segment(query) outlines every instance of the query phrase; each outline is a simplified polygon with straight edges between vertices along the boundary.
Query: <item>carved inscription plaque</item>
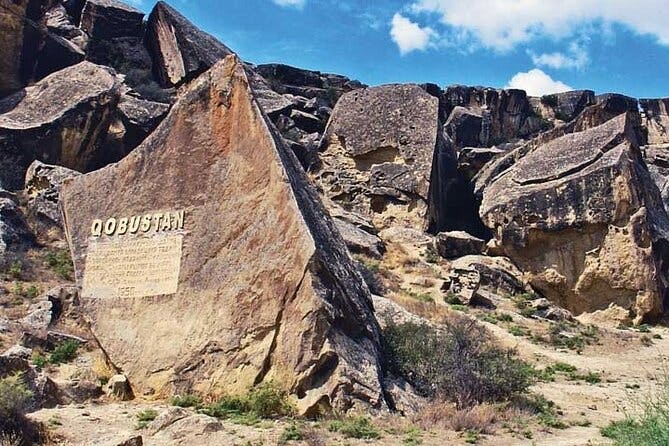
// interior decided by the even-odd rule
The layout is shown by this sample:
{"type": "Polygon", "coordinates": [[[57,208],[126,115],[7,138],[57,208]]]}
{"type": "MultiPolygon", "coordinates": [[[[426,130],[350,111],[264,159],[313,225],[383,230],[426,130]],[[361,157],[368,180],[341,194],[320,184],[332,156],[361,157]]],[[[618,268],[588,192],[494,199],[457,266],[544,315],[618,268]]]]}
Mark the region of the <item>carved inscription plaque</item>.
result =
{"type": "Polygon", "coordinates": [[[181,259],[183,235],[179,234],[163,235],[149,237],[123,238],[111,241],[96,240],[89,245],[85,265],[82,288],[82,297],[99,298],[122,297],[134,298],[176,293],[178,282],[181,259]]]}

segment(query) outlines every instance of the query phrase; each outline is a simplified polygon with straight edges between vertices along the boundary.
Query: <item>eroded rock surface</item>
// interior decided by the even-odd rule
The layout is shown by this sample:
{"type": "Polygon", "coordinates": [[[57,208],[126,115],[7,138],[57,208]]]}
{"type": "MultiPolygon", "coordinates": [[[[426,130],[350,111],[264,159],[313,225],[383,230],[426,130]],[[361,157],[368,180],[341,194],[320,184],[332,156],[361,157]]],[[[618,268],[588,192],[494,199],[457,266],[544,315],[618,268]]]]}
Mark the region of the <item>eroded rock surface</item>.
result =
{"type": "Polygon", "coordinates": [[[590,130],[565,135],[530,150],[493,179],[483,192],[483,200],[480,212],[484,221],[494,232],[508,256],[523,270],[531,274],[530,283],[552,301],[576,313],[603,309],[614,303],[633,311],[638,321],[661,315],[668,297],[669,281],[669,220],[660,200],[660,195],[641,157],[638,144],[638,116],[629,112],[590,130]]]}
{"type": "Polygon", "coordinates": [[[162,86],[175,86],[193,78],[206,70],[219,60],[233,52],[214,37],[197,28],[178,12],[166,3],[159,0],[149,16],[147,28],[147,42],[154,64],[154,71],[162,86]]]}
{"type": "MultiPolygon", "coordinates": [[[[62,188],[63,207],[78,280],[84,279],[88,249],[97,242],[90,237],[93,219],[180,210],[186,212],[177,293],[149,297],[83,296],[81,302],[92,322],[91,329],[119,371],[127,375],[135,393],[163,397],[175,392],[214,396],[242,392],[262,381],[273,380],[293,393],[303,414],[327,406],[346,411],[355,405],[385,407],[380,377],[379,328],[373,315],[369,292],[353,264],[334,225],[292,153],[281,142],[256,103],[241,62],[231,55],[189,85],[164,121],[143,144],[119,163],[77,178],[62,188]]],[[[106,242],[134,241],[137,234],[107,236],[106,242]]]]}
{"type": "Polygon", "coordinates": [[[7,189],[16,190],[22,187],[26,170],[32,161],[36,159],[51,164],[56,164],[80,171],[88,171],[115,160],[107,158],[100,147],[119,97],[119,83],[113,70],[87,62],[83,62],[50,75],[41,81],[0,101],[0,153],[2,157],[0,173],[0,185],[7,189]]]}

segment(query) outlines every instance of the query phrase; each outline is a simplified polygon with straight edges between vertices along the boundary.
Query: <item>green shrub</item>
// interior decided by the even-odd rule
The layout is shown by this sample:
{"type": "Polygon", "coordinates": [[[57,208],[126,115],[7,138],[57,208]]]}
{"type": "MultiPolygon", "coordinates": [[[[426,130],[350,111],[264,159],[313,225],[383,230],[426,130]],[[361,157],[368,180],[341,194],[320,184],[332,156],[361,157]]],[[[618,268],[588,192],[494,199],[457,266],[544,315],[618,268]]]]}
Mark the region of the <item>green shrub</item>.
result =
{"type": "Polygon", "coordinates": [[[283,444],[289,441],[300,441],[304,439],[304,434],[301,428],[295,423],[292,423],[286,426],[279,439],[279,444],[283,444]]]}
{"type": "Polygon", "coordinates": [[[497,314],[497,319],[502,322],[511,322],[513,321],[513,317],[509,314],[505,313],[500,313],[502,314],[497,314]]]}
{"type": "Polygon", "coordinates": [[[155,420],[158,415],[157,411],[153,409],[147,409],[140,412],[136,415],[137,421],[137,429],[142,429],[146,427],[151,421],[155,420]]]}
{"type": "Polygon", "coordinates": [[[665,377],[658,391],[654,394],[647,397],[643,400],[634,402],[640,407],[639,415],[635,417],[628,415],[622,421],[614,422],[601,429],[602,435],[614,440],[617,446],[666,446],[669,442],[669,377],[665,377]]]}
{"type": "Polygon", "coordinates": [[[188,394],[181,396],[177,395],[172,398],[170,402],[172,406],[183,407],[200,407],[202,402],[199,396],[190,394],[188,394]]]}
{"type": "Polygon", "coordinates": [[[45,259],[48,265],[61,279],[68,280],[72,280],[73,267],[69,252],[65,250],[60,250],[55,252],[50,252],[45,255],[45,259]]]}
{"type": "Polygon", "coordinates": [[[348,438],[365,439],[376,439],[380,438],[380,434],[377,428],[373,424],[370,418],[363,416],[352,416],[339,420],[335,420],[331,422],[328,428],[330,432],[338,432],[348,438]]]}
{"type": "Polygon", "coordinates": [[[532,396],[522,398],[516,402],[535,414],[540,425],[548,428],[561,429],[566,429],[568,426],[560,418],[555,403],[547,399],[541,395],[530,395],[532,396]]]}
{"type": "Polygon", "coordinates": [[[220,399],[215,403],[202,407],[200,411],[210,416],[219,418],[232,419],[243,424],[254,424],[261,419],[277,418],[290,415],[295,411],[288,398],[288,394],[273,383],[270,382],[261,384],[252,389],[246,395],[226,396],[220,399]]]}
{"type": "Polygon", "coordinates": [[[79,345],[78,341],[72,340],[67,340],[61,344],[56,347],[50,355],[49,360],[50,363],[55,365],[72,361],[77,356],[77,352],[79,345]]]}
{"type": "Polygon", "coordinates": [[[32,362],[33,364],[38,370],[41,369],[48,363],[48,359],[46,357],[39,353],[35,353],[32,358],[32,362]]]}
{"type": "Polygon", "coordinates": [[[19,261],[13,261],[9,266],[7,270],[7,274],[12,278],[14,279],[18,279],[22,276],[23,267],[22,263],[19,261]]]}
{"type": "Polygon", "coordinates": [[[5,436],[1,439],[13,439],[17,445],[28,444],[33,444],[32,440],[38,435],[31,423],[25,417],[25,412],[31,402],[33,395],[24,382],[22,374],[18,373],[0,379],[0,432],[5,436]]]}
{"type": "Polygon", "coordinates": [[[425,395],[453,400],[458,408],[469,407],[477,403],[503,401],[516,394],[526,391],[534,379],[533,368],[517,358],[514,351],[501,348],[493,340],[489,332],[472,320],[461,316],[445,323],[443,331],[431,326],[409,322],[401,325],[389,324],[384,331],[384,346],[392,368],[425,395]]]}
{"type": "Polygon", "coordinates": [[[39,290],[35,285],[31,285],[25,292],[25,297],[32,299],[36,298],[39,294],[39,290]]]}
{"type": "Polygon", "coordinates": [[[462,302],[460,298],[454,293],[450,291],[449,291],[444,298],[444,302],[450,305],[462,305],[462,302]]]}
{"type": "Polygon", "coordinates": [[[439,262],[441,258],[436,250],[432,245],[428,245],[425,250],[424,254],[425,260],[426,262],[435,264],[439,262]]]}

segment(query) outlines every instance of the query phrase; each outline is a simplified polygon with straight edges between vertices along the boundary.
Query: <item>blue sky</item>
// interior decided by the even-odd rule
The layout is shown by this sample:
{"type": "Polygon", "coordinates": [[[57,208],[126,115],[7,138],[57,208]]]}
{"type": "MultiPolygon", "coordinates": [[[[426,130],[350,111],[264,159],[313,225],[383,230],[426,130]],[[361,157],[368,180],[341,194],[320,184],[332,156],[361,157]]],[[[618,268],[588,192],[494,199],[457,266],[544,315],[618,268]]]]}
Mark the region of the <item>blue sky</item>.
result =
{"type": "MultiPolygon", "coordinates": [[[[432,82],[440,85],[459,84],[523,88],[536,95],[569,89],[592,88],[596,93],[617,92],[637,97],[668,97],[669,93],[669,28],[666,18],[666,0],[270,0],[172,0],[168,2],[201,28],[217,37],[246,60],[255,63],[279,62],[310,69],[343,74],[371,85],[396,82],[432,82]]],[[[154,3],[149,0],[134,0],[147,13],[154,3]]]]}

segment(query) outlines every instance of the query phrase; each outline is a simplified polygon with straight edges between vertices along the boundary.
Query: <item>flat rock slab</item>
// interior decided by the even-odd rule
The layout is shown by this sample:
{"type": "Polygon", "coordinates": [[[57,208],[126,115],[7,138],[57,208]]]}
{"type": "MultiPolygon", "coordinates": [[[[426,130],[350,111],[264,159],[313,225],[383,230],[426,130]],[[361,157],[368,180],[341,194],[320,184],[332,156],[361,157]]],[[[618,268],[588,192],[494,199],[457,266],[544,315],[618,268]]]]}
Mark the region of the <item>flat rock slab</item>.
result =
{"type": "Polygon", "coordinates": [[[9,189],[18,189],[22,187],[27,166],[36,159],[47,163],[61,165],[81,172],[97,168],[109,161],[100,149],[101,144],[120,96],[120,83],[111,69],[87,62],[83,62],[57,72],[26,88],[0,101],[0,152],[2,156],[0,179],[2,186],[9,189]]]}
{"type": "Polygon", "coordinates": [[[92,322],[91,329],[112,361],[129,379],[135,393],[165,397],[175,393],[196,393],[211,397],[245,391],[262,381],[273,380],[294,394],[301,413],[329,406],[343,411],[357,405],[383,407],[385,403],[380,382],[379,329],[372,312],[371,298],[334,225],[292,153],[282,143],[257,105],[241,62],[232,55],[189,84],[164,121],[145,142],[119,163],[80,177],[63,185],[62,202],[78,283],[84,285],[82,303],[92,322]]]}

